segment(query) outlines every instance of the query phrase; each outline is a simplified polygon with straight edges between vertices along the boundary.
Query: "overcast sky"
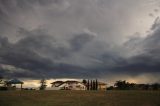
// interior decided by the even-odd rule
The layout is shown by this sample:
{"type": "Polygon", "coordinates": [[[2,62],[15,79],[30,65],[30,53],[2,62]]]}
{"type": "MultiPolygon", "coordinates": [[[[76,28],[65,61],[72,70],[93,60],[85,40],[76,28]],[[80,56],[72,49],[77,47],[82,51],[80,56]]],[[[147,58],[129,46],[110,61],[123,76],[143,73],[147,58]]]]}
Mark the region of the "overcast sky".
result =
{"type": "Polygon", "coordinates": [[[139,82],[160,82],[160,8],[160,0],[0,0],[0,75],[9,78],[43,78],[41,77],[50,78],[95,78],[111,80],[116,79],[122,79],[139,80],[139,82]]]}

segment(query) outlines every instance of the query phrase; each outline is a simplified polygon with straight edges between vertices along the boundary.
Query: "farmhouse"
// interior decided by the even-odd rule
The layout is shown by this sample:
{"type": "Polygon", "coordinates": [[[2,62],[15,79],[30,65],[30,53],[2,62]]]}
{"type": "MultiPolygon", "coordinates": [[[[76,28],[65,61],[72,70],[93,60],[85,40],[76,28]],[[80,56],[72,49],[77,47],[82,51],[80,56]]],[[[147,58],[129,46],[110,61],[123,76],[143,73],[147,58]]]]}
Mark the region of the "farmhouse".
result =
{"type": "Polygon", "coordinates": [[[86,86],[82,83],[77,81],[57,81],[50,83],[52,84],[51,88],[47,88],[46,90],[86,90],[86,86]]]}
{"type": "Polygon", "coordinates": [[[50,87],[57,87],[65,82],[61,81],[56,81],[51,83],[53,85],[50,87]]]}

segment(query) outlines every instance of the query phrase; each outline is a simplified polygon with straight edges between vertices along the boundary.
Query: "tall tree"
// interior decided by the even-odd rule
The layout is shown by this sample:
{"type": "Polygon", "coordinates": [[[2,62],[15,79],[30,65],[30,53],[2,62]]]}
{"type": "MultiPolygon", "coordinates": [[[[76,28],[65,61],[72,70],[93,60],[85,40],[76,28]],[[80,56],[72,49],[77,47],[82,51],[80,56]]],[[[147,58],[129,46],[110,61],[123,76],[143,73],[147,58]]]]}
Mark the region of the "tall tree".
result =
{"type": "Polygon", "coordinates": [[[92,83],[93,83],[92,87],[93,85],[93,90],[95,90],[95,82],[94,79],[92,83]]]}
{"type": "Polygon", "coordinates": [[[87,84],[87,90],[90,90],[90,83],[88,79],[87,84]]]}
{"type": "Polygon", "coordinates": [[[3,77],[0,75],[0,84],[2,81],[3,77]]]}
{"type": "MultiPolygon", "coordinates": [[[[83,78],[82,82],[87,88],[87,81],[88,80],[84,79],[83,78]]],[[[88,88],[87,89],[88,91],[88,88]]]]}
{"type": "Polygon", "coordinates": [[[40,90],[45,90],[46,86],[47,86],[46,83],[47,83],[45,79],[42,79],[40,82],[41,86],[40,84],[40,90]]]}
{"type": "Polygon", "coordinates": [[[87,85],[87,81],[84,79],[83,78],[82,83],[85,85],[87,85]]]}
{"type": "Polygon", "coordinates": [[[93,90],[93,83],[91,79],[90,84],[90,90],[93,90]]]}
{"type": "Polygon", "coordinates": [[[96,82],[97,81],[93,80],[93,90],[96,90],[96,82]]]}
{"type": "Polygon", "coordinates": [[[98,90],[98,83],[97,78],[95,84],[96,88],[94,89],[98,90]]]}
{"type": "Polygon", "coordinates": [[[157,83],[151,85],[153,90],[158,90],[160,87],[160,85],[157,83]]]}

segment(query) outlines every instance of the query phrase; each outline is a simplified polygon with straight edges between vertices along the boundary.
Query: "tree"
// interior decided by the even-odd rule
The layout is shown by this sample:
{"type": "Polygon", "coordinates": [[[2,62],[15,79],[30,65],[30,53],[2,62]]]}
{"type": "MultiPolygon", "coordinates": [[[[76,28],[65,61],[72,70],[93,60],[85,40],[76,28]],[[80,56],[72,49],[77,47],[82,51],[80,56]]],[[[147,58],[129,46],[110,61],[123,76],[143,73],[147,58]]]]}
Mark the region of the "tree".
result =
{"type": "Polygon", "coordinates": [[[84,85],[87,85],[87,82],[84,78],[82,82],[84,85]]]}
{"type": "Polygon", "coordinates": [[[96,78],[95,87],[96,85],[96,90],[98,90],[98,82],[96,78]]]}
{"type": "Polygon", "coordinates": [[[95,85],[95,81],[94,79],[92,83],[93,83],[92,87],[93,85],[93,90],[95,90],[96,86],[95,85]]]}
{"type": "Polygon", "coordinates": [[[90,90],[90,84],[88,79],[87,84],[87,90],[90,90]]]}
{"type": "Polygon", "coordinates": [[[40,84],[40,90],[45,90],[45,89],[47,85],[46,84],[46,80],[44,79],[43,78],[40,82],[41,86],[40,84]]]}
{"type": "Polygon", "coordinates": [[[153,90],[158,90],[160,85],[157,83],[151,85],[153,90]]]}
{"type": "Polygon", "coordinates": [[[7,81],[6,82],[0,74],[0,84],[3,86],[5,86],[7,81]]]}
{"type": "Polygon", "coordinates": [[[144,90],[149,90],[149,84],[144,84],[143,89],[144,90]]]}
{"type": "Polygon", "coordinates": [[[90,90],[93,90],[93,83],[91,79],[90,86],[90,90]]]}
{"type": "Polygon", "coordinates": [[[134,90],[136,89],[136,83],[129,83],[129,89],[134,90]]]}
{"type": "Polygon", "coordinates": [[[87,80],[83,79],[82,82],[87,88],[88,91],[88,84],[87,80]]]}
{"type": "Polygon", "coordinates": [[[115,84],[113,84],[117,87],[116,88],[120,90],[124,90],[129,89],[129,83],[124,80],[124,81],[119,80],[118,82],[117,80],[115,84]]]}
{"type": "Polygon", "coordinates": [[[106,89],[108,90],[114,90],[114,88],[115,87],[111,86],[106,89]]]}
{"type": "Polygon", "coordinates": [[[0,75],[0,84],[2,81],[3,77],[0,75]]]}

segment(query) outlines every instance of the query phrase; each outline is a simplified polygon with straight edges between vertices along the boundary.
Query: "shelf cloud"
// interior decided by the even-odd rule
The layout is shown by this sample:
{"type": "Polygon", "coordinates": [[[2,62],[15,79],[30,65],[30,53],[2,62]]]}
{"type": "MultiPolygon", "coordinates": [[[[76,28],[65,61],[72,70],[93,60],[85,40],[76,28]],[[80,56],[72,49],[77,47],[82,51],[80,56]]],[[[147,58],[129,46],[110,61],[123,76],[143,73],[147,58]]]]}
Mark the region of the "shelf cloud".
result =
{"type": "MultiPolygon", "coordinates": [[[[9,78],[17,77],[20,78],[40,78],[44,77],[49,78],[100,78],[108,79],[110,75],[118,78],[119,75],[125,76],[136,77],[151,74],[148,76],[160,75],[160,17],[159,19],[160,2],[156,0],[120,0],[122,1],[114,0],[26,0],[0,0],[0,75],[9,78]]],[[[159,77],[155,77],[154,81],[160,81],[159,77]]],[[[152,76],[150,80],[153,80],[152,76]]]]}

